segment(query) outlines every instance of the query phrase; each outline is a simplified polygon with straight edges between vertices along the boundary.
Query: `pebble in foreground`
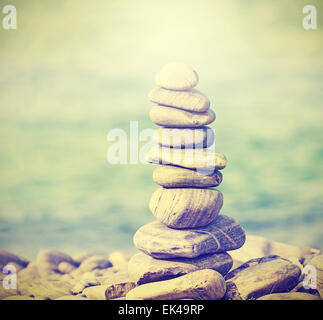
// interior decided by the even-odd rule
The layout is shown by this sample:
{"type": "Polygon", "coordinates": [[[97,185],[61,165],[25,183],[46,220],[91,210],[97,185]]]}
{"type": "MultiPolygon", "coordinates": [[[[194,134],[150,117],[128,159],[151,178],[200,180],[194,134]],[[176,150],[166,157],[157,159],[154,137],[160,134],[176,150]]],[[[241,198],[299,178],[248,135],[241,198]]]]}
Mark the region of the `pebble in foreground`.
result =
{"type": "Polygon", "coordinates": [[[255,299],[268,294],[288,291],[295,287],[301,274],[301,269],[296,265],[290,261],[277,256],[269,256],[258,259],[251,260],[226,275],[227,285],[226,299],[241,300],[255,299]]]}
{"type": "Polygon", "coordinates": [[[216,300],[220,299],[224,296],[226,289],[226,284],[222,275],[214,270],[208,269],[200,270],[172,279],[161,282],[155,282],[144,284],[133,289],[127,293],[126,298],[128,300],[168,300],[185,299],[208,300],[216,300]]]}

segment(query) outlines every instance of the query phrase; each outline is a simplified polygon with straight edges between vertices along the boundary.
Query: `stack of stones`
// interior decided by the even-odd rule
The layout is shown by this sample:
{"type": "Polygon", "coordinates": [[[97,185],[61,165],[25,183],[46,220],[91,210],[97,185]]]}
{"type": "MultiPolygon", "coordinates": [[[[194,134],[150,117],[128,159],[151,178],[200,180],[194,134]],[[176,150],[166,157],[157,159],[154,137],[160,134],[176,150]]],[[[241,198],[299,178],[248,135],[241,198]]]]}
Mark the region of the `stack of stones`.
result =
{"type": "Polygon", "coordinates": [[[161,164],[153,171],[153,180],[161,187],[152,194],[149,206],[157,220],[147,224],[138,229],[134,236],[134,244],[141,252],[132,257],[128,265],[129,271],[136,280],[138,284],[169,279],[202,269],[212,269],[224,275],[232,268],[232,258],[227,252],[241,247],[245,241],[245,233],[240,224],[233,219],[219,213],[223,204],[223,195],[219,190],[212,188],[219,185],[222,181],[222,174],[219,170],[224,169],[226,165],[226,159],[223,154],[210,148],[214,142],[214,131],[207,126],[215,120],[215,114],[210,108],[210,101],[206,96],[194,88],[198,82],[198,75],[194,70],[184,63],[169,63],[155,76],[155,81],[158,86],[149,93],[149,99],[156,104],[151,108],[150,115],[151,120],[161,128],[156,130],[154,138],[158,145],[150,149],[147,155],[147,161],[156,164],[161,164]]]}

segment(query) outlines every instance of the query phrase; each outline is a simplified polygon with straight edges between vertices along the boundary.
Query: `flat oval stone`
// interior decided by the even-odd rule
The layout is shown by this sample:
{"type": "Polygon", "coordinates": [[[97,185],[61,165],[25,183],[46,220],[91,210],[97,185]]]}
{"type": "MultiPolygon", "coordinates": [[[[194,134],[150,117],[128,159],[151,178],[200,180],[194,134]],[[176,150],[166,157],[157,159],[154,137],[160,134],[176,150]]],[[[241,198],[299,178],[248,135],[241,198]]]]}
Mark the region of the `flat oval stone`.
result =
{"type": "Polygon", "coordinates": [[[134,255],[130,260],[128,266],[128,270],[131,277],[139,284],[156,281],[166,280],[175,277],[183,275],[197,270],[206,269],[212,269],[224,275],[231,269],[233,262],[231,257],[228,253],[224,253],[205,255],[195,258],[189,258],[161,259],[156,259],[141,252],[134,255]]]}
{"type": "Polygon", "coordinates": [[[156,103],[160,105],[175,107],[177,108],[195,112],[204,112],[208,110],[210,106],[210,102],[208,98],[203,94],[199,91],[195,89],[184,91],[178,91],[170,90],[159,87],[151,90],[148,96],[149,100],[156,103]]]}
{"type": "Polygon", "coordinates": [[[192,68],[186,64],[181,62],[174,62],[166,65],[156,74],[155,79],[156,84],[164,88],[175,90],[186,90],[195,87],[198,82],[198,76],[196,72],[192,68]]]}
{"type": "Polygon", "coordinates": [[[138,229],[134,236],[134,243],[137,248],[147,254],[153,257],[163,259],[182,257],[191,258],[197,257],[204,254],[219,253],[237,249],[241,247],[245,241],[245,232],[239,223],[230,217],[222,215],[218,215],[216,219],[208,225],[204,227],[194,229],[180,230],[170,228],[158,221],[154,221],[143,226],[138,229]]]}
{"type": "Polygon", "coordinates": [[[211,269],[203,269],[205,270],[200,270],[169,280],[147,283],[137,287],[128,292],[126,296],[126,300],[169,300],[186,299],[209,300],[215,300],[220,299],[224,296],[226,289],[226,284],[221,274],[211,269]]]}
{"type": "Polygon", "coordinates": [[[204,174],[211,174],[218,170],[224,169],[227,163],[226,157],[222,153],[211,150],[205,149],[179,149],[169,148],[158,146],[153,146],[148,152],[146,156],[146,161],[151,163],[168,165],[172,165],[182,167],[190,169],[202,169],[197,171],[204,174]]]}
{"type": "Polygon", "coordinates": [[[154,192],[150,200],[149,207],[151,211],[159,221],[163,223],[169,227],[179,229],[201,227],[206,225],[213,221],[221,210],[223,203],[223,196],[220,191],[213,189],[191,188],[174,188],[170,189],[160,188],[154,192]]]}
{"type": "Polygon", "coordinates": [[[193,128],[205,126],[211,124],[215,119],[215,112],[211,109],[206,110],[208,111],[198,113],[196,112],[192,112],[172,107],[158,105],[154,105],[150,110],[149,114],[151,121],[160,126],[180,128],[193,128]]]}
{"type": "Polygon", "coordinates": [[[269,256],[251,260],[243,264],[238,268],[233,270],[225,276],[226,277],[228,288],[225,298],[227,300],[243,300],[256,299],[262,296],[273,293],[277,293],[289,291],[297,285],[302,270],[296,265],[289,261],[278,256],[269,256]]]}
{"type": "Polygon", "coordinates": [[[184,168],[167,165],[162,165],[157,167],[153,172],[153,179],[155,183],[164,187],[169,188],[197,187],[205,188],[206,187],[215,187],[219,185],[222,181],[222,174],[219,170],[210,175],[199,173],[192,169],[188,169],[184,168]]]}
{"type": "Polygon", "coordinates": [[[157,129],[154,133],[153,139],[159,144],[163,146],[177,148],[206,148],[210,146],[214,143],[214,132],[211,128],[207,127],[192,129],[184,128],[186,129],[170,128],[161,128],[163,127],[157,129]]]}

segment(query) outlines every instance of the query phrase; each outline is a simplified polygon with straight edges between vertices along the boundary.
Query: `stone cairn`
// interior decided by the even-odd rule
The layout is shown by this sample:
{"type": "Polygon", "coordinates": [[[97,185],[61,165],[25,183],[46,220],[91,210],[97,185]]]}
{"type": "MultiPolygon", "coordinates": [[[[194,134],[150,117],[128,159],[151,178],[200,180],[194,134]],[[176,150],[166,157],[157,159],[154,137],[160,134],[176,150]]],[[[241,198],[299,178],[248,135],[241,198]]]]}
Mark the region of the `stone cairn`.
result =
{"type": "Polygon", "coordinates": [[[155,76],[155,81],[158,86],[149,93],[149,99],[156,104],[150,109],[150,119],[161,128],[156,130],[154,137],[157,145],[150,149],[147,155],[147,162],[160,165],[153,171],[153,179],[160,187],[151,197],[149,207],[157,220],[147,224],[138,229],[134,236],[134,244],[141,252],[133,256],[129,262],[129,271],[139,284],[170,279],[199,270],[212,269],[224,276],[231,269],[233,261],[227,251],[238,249],[245,243],[245,233],[240,224],[230,217],[219,214],[223,204],[223,194],[214,188],[222,183],[222,174],[219,170],[224,169],[227,163],[225,156],[221,153],[209,148],[214,142],[214,134],[212,129],[206,126],[215,121],[215,113],[210,108],[210,101],[206,96],[194,88],[198,82],[198,75],[194,70],[184,63],[170,63],[163,67],[161,71],[155,76]]]}

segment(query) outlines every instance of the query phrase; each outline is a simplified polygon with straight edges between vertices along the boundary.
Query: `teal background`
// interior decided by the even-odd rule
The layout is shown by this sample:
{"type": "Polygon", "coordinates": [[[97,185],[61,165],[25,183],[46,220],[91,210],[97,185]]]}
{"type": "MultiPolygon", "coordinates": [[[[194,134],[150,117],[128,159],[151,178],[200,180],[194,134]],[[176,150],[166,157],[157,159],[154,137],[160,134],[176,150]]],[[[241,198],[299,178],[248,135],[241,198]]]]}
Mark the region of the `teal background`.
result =
{"type": "Polygon", "coordinates": [[[139,129],[155,128],[147,116],[151,105],[146,96],[154,86],[154,76],[165,63],[181,60],[193,66],[200,78],[197,88],[209,97],[218,119],[212,124],[216,135],[216,148],[228,157],[228,167],[223,171],[224,181],[219,188],[224,194],[223,214],[229,215],[240,221],[248,233],[301,246],[323,247],[323,147],[322,105],[323,89],[323,6],[321,1],[310,1],[317,9],[318,30],[304,30],[302,26],[302,9],[308,1],[276,1],[252,0],[224,1],[151,1],[137,0],[105,1],[101,0],[85,1],[68,0],[44,1],[0,0],[0,8],[7,4],[16,5],[18,29],[7,31],[0,27],[0,249],[32,258],[41,247],[54,248],[71,254],[79,251],[108,252],[117,249],[133,252],[132,236],[141,225],[154,219],[148,208],[149,199],[156,187],[152,179],[153,164],[110,165],[105,158],[109,147],[106,137],[111,129],[120,128],[129,133],[129,120],[139,120],[139,129]]]}

